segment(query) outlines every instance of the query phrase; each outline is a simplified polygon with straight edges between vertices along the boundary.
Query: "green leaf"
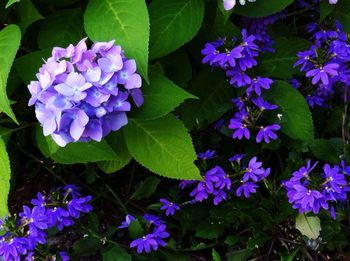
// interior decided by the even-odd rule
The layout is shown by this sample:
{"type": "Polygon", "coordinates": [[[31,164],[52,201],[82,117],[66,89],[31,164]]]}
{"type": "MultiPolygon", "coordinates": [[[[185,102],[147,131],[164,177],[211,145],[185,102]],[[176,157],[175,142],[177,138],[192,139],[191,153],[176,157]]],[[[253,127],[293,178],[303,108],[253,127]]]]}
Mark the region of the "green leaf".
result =
{"type": "Polygon", "coordinates": [[[35,75],[39,70],[39,69],[43,63],[43,59],[47,59],[50,55],[52,50],[48,49],[32,52],[26,55],[20,57],[15,61],[14,66],[16,70],[16,71],[25,84],[29,84],[31,80],[32,81],[36,80],[36,76],[35,75]]]}
{"type": "Polygon", "coordinates": [[[27,27],[35,22],[44,18],[38,11],[34,4],[29,0],[22,0],[16,7],[16,12],[18,19],[18,24],[23,34],[26,31],[27,27]]]}
{"type": "Polygon", "coordinates": [[[84,256],[91,256],[97,253],[102,246],[102,242],[98,238],[91,236],[87,236],[89,237],[85,237],[75,242],[72,247],[74,252],[76,255],[81,257],[84,256]]]}
{"type": "Polygon", "coordinates": [[[139,221],[139,220],[136,219],[130,223],[128,227],[130,237],[134,239],[139,237],[143,236],[143,229],[139,221]]]}
{"type": "Polygon", "coordinates": [[[0,218],[4,218],[8,213],[8,196],[10,188],[10,182],[9,184],[11,174],[10,165],[10,163],[6,149],[6,147],[4,142],[0,137],[0,218]]]}
{"type": "Polygon", "coordinates": [[[166,77],[170,79],[172,81],[177,85],[185,89],[188,87],[188,83],[192,78],[192,72],[191,59],[190,61],[189,56],[187,53],[184,49],[179,49],[179,50],[168,55],[162,59],[162,63],[166,77]]]}
{"type": "Polygon", "coordinates": [[[243,250],[228,251],[226,255],[227,261],[244,261],[248,260],[248,258],[252,255],[253,251],[254,250],[248,249],[241,249],[243,250]]]}
{"type": "Polygon", "coordinates": [[[212,249],[212,260],[215,261],[221,261],[222,260],[218,252],[213,248],[212,249]]]}
{"type": "Polygon", "coordinates": [[[199,180],[201,177],[198,169],[193,162],[196,160],[196,154],[193,147],[191,138],[183,124],[172,115],[170,114],[164,117],[154,120],[147,121],[130,119],[129,124],[123,129],[128,149],[135,160],[153,172],[163,176],[176,179],[199,180]]]}
{"type": "Polygon", "coordinates": [[[218,5],[220,13],[221,12],[223,19],[224,23],[226,23],[233,12],[233,9],[229,10],[228,11],[224,9],[224,1],[220,0],[218,0],[218,5]]]}
{"type": "Polygon", "coordinates": [[[116,39],[116,44],[121,45],[127,57],[135,59],[140,73],[148,82],[148,53],[149,31],[149,20],[147,8],[144,0],[90,0],[84,15],[84,26],[87,34],[93,41],[109,41],[113,39],[116,39]]]}
{"type": "Polygon", "coordinates": [[[43,136],[41,127],[38,126],[35,131],[36,139],[37,144],[40,150],[46,157],[50,157],[56,162],[62,164],[68,164],[83,163],[103,161],[112,161],[118,158],[118,156],[105,140],[98,142],[93,141],[91,142],[80,142],[70,143],[65,147],[59,147],[53,140],[50,136],[43,136]]]}
{"type": "Polygon", "coordinates": [[[167,78],[158,73],[150,73],[150,85],[145,84],[142,88],[143,93],[144,97],[144,103],[141,108],[130,114],[130,117],[134,118],[141,119],[149,120],[159,118],[166,115],[171,112],[186,99],[196,98],[196,97],[177,86],[167,78]]]}
{"type": "Polygon", "coordinates": [[[132,260],[130,255],[128,254],[126,250],[118,246],[113,246],[113,247],[102,253],[102,260],[105,261],[114,261],[118,260],[119,261],[130,261],[132,260]]]}
{"type": "Polygon", "coordinates": [[[323,139],[315,139],[310,145],[310,147],[311,151],[316,158],[320,160],[323,160],[330,163],[339,163],[339,160],[337,151],[335,147],[329,140],[323,139]]]}
{"type": "Polygon", "coordinates": [[[109,174],[113,173],[121,169],[127,165],[131,160],[132,158],[128,150],[123,136],[121,131],[117,131],[112,133],[105,138],[108,143],[112,148],[118,157],[116,158],[112,161],[102,161],[97,163],[99,168],[105,172],[109,174]]]}
{"type": "Polygon", "coordinates": [[[335,7],[335,5],[331,4],[330,5],[328,1],[321,1],[320,6],[320,22],[321,22],[332,13],[335,7]]]}
{"type": "Polygon", "coordinates": [[[281,131],[293,139],[298,139],[310,143],[314,140],[314,128],[313,123],[312,116],[307,103],[304,97],[295,89],[289,84],[283,81],[276,81],[270,90],[266,91],[264,95],[267,99],[276,104],[280,107],[281,111],[281,131]]]}
{"type": "Polygon", "coordinates": [[[241,5],[237,4],[234,9],[234,13],[244,16],[253,17],[262,17],[270,15],[282,10],[288,6],[293,3],[293,0],[262,0],[264,1],[259,0],[261,1],[252,2],[248,2],[244,5],[241,5]]]}
{"type": "Polygon", "coordinates": [[[150,176],[140,183],[135,192],[131,195],[130,199],[139,200],[141,199],[150,197],[156,190],[160,182],[160,179],[156,177],[150,176]]]}
{"type": "Polygon", "coordinates": [[[20,2],[22,0],[9,0],[6,5],[5,8],[7,8],[16,3],[20,2]]]}
{"type": "Polygon", "coordinates": [[[19,27],[15,25],[9,25],[0,31],[0,69],[0,112],[6,113],[14,122],[18,123],[18,122],[10,106],[10,102],[7,96],[6,85],[7,87],[7,79],[13,62],[20,44],[21,37],[21,33],[19,27]]]}
{"type": "Polygon", "coordinates": [[[293,66],[297,59],[297,53],[308,48],[311,44],[309,42],[301,38],[296,37],[286,38],[278,38],[275,40],[276,42],[273,47],[276,51],[273,53],[267,53],[261,58],[262,63],[262,67],[266,73],[265,75],[269,77],[273,77],[286,79],[290,79],[296,74],[300,72],[298,68],[294,68],[293,66]]]}
{"type": "Polygon", "coordinates": [[[66,9],[55,12],[51,15],[43,22],[38,35],[38,42],[40,49],[53,48],[51,47],[57,46],[66,47],[70,44],[76,43],[83,38],[84,34],[83,21],[83,14],[81,9],[66,9]]]}
{"type": "Polygon", "coordinates": [[[181,106],[182,118],[186,126],[190,129],[192,129],[196,126],[200,128],[204,127],[208,124],[213,122],[218,119],[233,106],[231,100],[234,95],[233,88],[227,81],[224,73],[220,71],[215,71],[205,70],[200,73],[197,78],[195,78],[189,90],[192,93],[200,98],[199,100],[187,101],[181,106]]]}
{"type": "Polygon", "coordinates": [[[221,236],[223,233],[225,229],[225,227],[223,224],[213,223],[208,223],[207,221],[202,223],[196,228],[196,231],[195,236],[200,238],[209,239],[215,239],[221,236]]]}
{"type": "Polygon", "coordinates": [[[341,22],[344,30],[345,31],[348,33],[350,33],[350,2],[348,1],[339,1],[335,7],[333,13],[332,11],[332,16],[334,17],[341,22]]]}
{"type": "Polygon", "coordinates": [[[298,229],[301,233],[303,235],[309,238],[310,239],[317,239],[320,235],[321,227],[320,220],[317,216],[315,217],[308,217],[303,214],[300,214],[296,219],[296,224],[295,222],[296,229],[298,229]]]}
{"type": "Polygon", "coordinates": [[[173,1],[153,0],[149,7],[150,20],[151,24],[150,47],[150,58],[152,59],[164,56],[177,49],[193,38],[200,29],[204,15],[204,5],[203,0],[179,0],[173,1]]]}

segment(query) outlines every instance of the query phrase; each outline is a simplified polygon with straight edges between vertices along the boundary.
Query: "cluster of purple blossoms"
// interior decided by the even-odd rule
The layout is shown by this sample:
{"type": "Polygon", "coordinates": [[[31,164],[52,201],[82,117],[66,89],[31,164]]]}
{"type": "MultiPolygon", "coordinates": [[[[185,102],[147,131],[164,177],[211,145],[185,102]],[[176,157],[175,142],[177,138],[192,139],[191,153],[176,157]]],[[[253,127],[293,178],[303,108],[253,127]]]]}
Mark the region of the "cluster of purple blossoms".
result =
{"type": "Polygon", "coordinates": [[[214,67],[218,67],[226,71],[226,75],[230,78],[230,84],[237,88],[245,88],[245,96],[235,98],[233,101],[238,109],[231,120],[228,127],[233,130],[232,138],[241,139],[244,137],[250,139],[250,129],[259,129],[255,140],[259,143],[263,141],[267,143],[278,138],[275,132],[281,128],[278,124],[266,125],[257,125],[257,120],[261,119],[262,112],[266,110],[275,110],[279,107],[275,105],[271,105],[261,97],[263,91],[269,89],[273,83],[272,79],[266,77],[256,76],[252,76],[247,72],[258,64],[256,59],[260,52],[265,51],[274,51],[271,47],[273,42],[266,32],[267,26],[275,22],[281,16],[274,16],[270,18],[263,19],[260,24],[258,20],[246,21],[248,28],[256,33],[250,35],[246,29],[242,29],[242,42],[236,45],[237,39],[233,38],[230,42],[226,39],[220,39],[212,43],[207,43],[202,51],[203,57],[202,63],[208,63],[214,67]],[[250,107],[255,109],[248,109],[250,107]]]}
{"type": "Polygon", "coordinates": [[[140,89],[142,82],[140,75],[136,73],[136,65],[135,60],[126,58],[120,46],[114,45],[114,41],[106,42],[95,42],[89,50],[83,38],[76,46],[70,45],[66,49],[57,47],[53,48],[52,55],[39,70],[37,77],[38,81],[33,81],[29,84],[28,88],[32,96],[29,102],[29,106],[35,105],[36,116],[43,128],[44,136],[51,135],[58,145],[63,146],[70,142],[95,140],[100,142],[103,137],[127,124],[128,120],[126,113],[131,110],[130,97],[138,108],[143,104],[143,96],[140,89]]]}
{"type": "MultiPolygon", "coordinates": [[[[38,245],[42,245],[46,243],[48,239],[48,235],[47,231],[52,228],[56,228],[60,232],[66,227],[74,225],[76,219],[80,218],[81,213],[87,213],[91,211],[92,207],[89,203],[93,197],[89,196],[84,197],[80,195],[78,188],[72,185],[68,185],[63,188],[51,192],[50,195],[46,196],[39,192],[36,197],[30,202],[34,207],[23,206],[23,212],[19,213],[19,219],[16,215],[8,217],[0,221],[0,229],[6,233],[0,237],[0,256],[4,261],[19,260],[35,260],[36,253],[35,250],[38,245]]],[[[59,255],[62,260],[69,260],[68,255],[64,252],[60,252],[59,255]]],[[[54,260],[55,256],[51,256],[50,260],[54,260]]]]}
{"type": "MultiPolygon", "coordinates": [[[[189,181],[185,180],[179,183],[180,189],[185,189],[186,187],[195,185],[195,188],[190,192],[190,196],[194,198],[194,202],[201,202],[204,200],[208,199],[209,195],[213,195],[213,202],[216,206],[224,200],[226,200],[229,193],[234,191],[231,187],[233,183],[229,175],[227,175],[221,167],[216,166],[205,173],[204,181],[189,181]]],[[[242,175],[241,182],[242,184],[236,189],[236,196],[241,197],[243,194],[247,199],[252,194],[256,192],[256,188],[258,187],[257,183],[266,178],[270,173],[270,168],[266,169],[262,168],[262,162],[257,161],[256,157],[251,158],[248,164],[248,167],[241,166],[241,160],[246,156],[243,154],[237,154],[230,158],[229,161],[238,165],[238,169],[234,170],[240,175],[242,175]]]]}
{"type": "Polygon", "coordinates": [[[232,137],[240,140],[244,138],[248,140],[251,138],[251,130],[257,130],[256,140],[257,144],[263,141],[268,144],[271,140],[275,140],[279,137],[274,133],[280,129],[280,125],[276,124],[262,126],[257,124],[262,117],[264,111],[275,110],[279,106],[271,104],[266,101],[261,97],[250,99],[240,97],[232,100],[238,110],[231,119],[228,127],[234,131],[232,137]]]}
{"type": "MultiPolygon", "coordinates": [[[[236,4],[236,0],[223,0],[224,8],[227,11],[231,10],[232,9],[233,9],[236,4]]],[[[246,0],[238,0],[238,1],[241,5],[245,5],[246,4],[246,0]]],[[[248,2],[256,2],[256,0],[248,0],[248,2]]]]}
{"type": "Polygon", "coordinates": [[[320,28],[318,24],[313,23],[308,26],[308,32],[313,34],[311,38],[314,42],[310,49],[300,52],[297,55],[299,58],[294,66],[299,66],[301,71],[304,72],[308,81],[304,86],[295,79],[293,86],[299,89],[305,96],[310,107],[320,106],[321,107],[327,107],[326,102],[332,98],[336,92],[341,93],[348,92],[348,88],[350,81],[350,72],[348,64],[350,60],[350,49],[347,35],[344,31],[340,22],[335,22],[335,29],[331,30],[320,28]]]}
{"type": "Polygon", "coordinates": [[[328,164],[324,164],[322,173],[312,173],[318,163],[318,162],[311,166],[311,161],[308,161],[306,166],[301,167],[301,168],[293,173],[291,178],[282,183],[287,191],[288,198],[294,209],[298,209],[300,214],[307,212],[312,212],[317,215],[321,209],[329,210],[331,215],[335,220],[336,216],[335,211],[335,206],[338,202],[342,203],[346,201],[347,197],[347,194],[350,190],[346,177],[350,175],[349,166],[346,166],[343,160],[340,165],[335,165],[332,167],[328,164]]]}
{"type": "MultiPolygon", "coordinates": [[[[236,190],[236,196],[240,198],[243,194],[245,198],[249,198],[250,194],[252,194],[256,193],[256,188],[259,188],[258,187],[257,183],[261,181],[267,177],[270,173],[271,169],[270,168],[264,169],[262,166],[262,162],[257,161],[257,157],[254,157],[250,159],[250,160],[247,167],[241,167],[242,170],[240,174],[244,174],[241,180],[241,184],[236,190]]],[[[244,156],[245,155],[235,155],[229,159],[232,162],[234,162],[238,164],[238,166],[241,166],[241,161],[244,156]]]]}
{"type": "MultiPolygon", "coordinates": [[[[169,233],[166,230],[166,226],[164,221],[158,217],[153,215],[146,214],[142,217],[147,224],[147,229],[152,231],[152,232],[134,240],[130,244],[130,248],[136,247],[138,253],[140,254],[144,252],[148,253],[158,250],[159,246],[165,247],[167,243],[164,240],[170,237],[169,233]]],[[[136,220],[132,215],[127,215],[125,220],[119,228],[127,228],[130,224],[136,220]]]]}

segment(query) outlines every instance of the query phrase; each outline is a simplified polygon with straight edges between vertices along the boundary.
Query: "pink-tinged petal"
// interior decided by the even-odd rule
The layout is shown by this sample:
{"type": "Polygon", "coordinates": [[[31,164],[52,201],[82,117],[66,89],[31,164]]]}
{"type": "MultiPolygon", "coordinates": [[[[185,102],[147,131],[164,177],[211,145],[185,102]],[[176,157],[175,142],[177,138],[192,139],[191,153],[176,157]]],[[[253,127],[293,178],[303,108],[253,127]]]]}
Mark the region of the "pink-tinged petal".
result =
{"type": "Polygon", "coordinates": [[[111,61],[109,59],[105,58],[101,58],[98,60],[98,64],[99,66],[102,70],[103,71],[108,73],[110,72],[114,72],[111,69],[111,61]]]}
{"type": "Polygon", "coordinates": [[[136,72],[136,63],[134,59],[129,59],[131,60],[126,60],[128,61],[124,62],[123,67],[123,71],[124,69],[130,74],[132,74],[136,72]]]}
{"type": "Polygon", "coordinates": [[[72,96],[74,95],[74,91],[72,87],[67,85],[68,84],[61,83],[63,84],[59,84],[54,87],[55,90],[59,93],[65,96],[72,96]]]}
{"type": "Polygon", "coordinates": [[[83,110],[79,110],[77,113],[77,119],[74,121],[77,121],[81,126],[85,126],[89,121],[89,117],[87,115],[83,110]]]}
{"type": "Polygon", "coordinates": [[[51,133],[51,136],[56,143],[57,144],[61,147],[65,147],[69,141],[66,140],[59,135],[53,133],[52,135],[51,133]]]}
{"type": "Polygon", "coordinates": [[[122,69],[123,67],[123,61],[121,56],[119,55],[115,56],[114,56],[111,58],[110,59],[113,66],[114,71],[118,71],[122,69]]]}
{"type": "Polygon", "coordinates": [[[140,76],[141,75],[135,74],[131,75],[130,75],[128,80],[125,85],[125,88],[128,89],[140,88],[142,84],[142,80],[140,76]]]}
{"type": "Polygon", "coordinates": [[[86,83],[79,88],[80,91],[84,91],[92,87],[92,84],[90,83],[86,83]]]}
{"type": "Polygon", "coordinates": [[[74,87],[79,87],[85,84],[85,78],[80,74],[76,72],[72,72],[67,76],[66,83],[68,85],[74,87]]]}
{"type": "Polygon", "coordinates": [[[48,71],[46,70],[44,70],[43,74],[39,74],[39,81],[41,85],[44,90],[48,88],[51,84],[52,82],[51,77],[48,71]]]}
{"type": "Polygon", "coordinates": [[[87,81],[94,82],[98,82],[100,80],[101,76],[101,69],[97,66],[92,68],[91,68],[86,71],[85,77],[87,81]]]}
{"type": "Polygon", "coordinates": [[[232,9],[236,4],[236,0],[224,0],[224,9],[227,11],[232,9]]]}
{"type": "Polygon", "coordinates": [[[75,120],[71,123],[70,130],[70,134],[75,141],[78,141],[83,133],[84,132],[85,126],[81,126],[78,121],[79,120],[75,120]]]}
{"type": "Polygon", "coordinates": [[[52,119],[48,120],[47,119],[44,123],[43,121],[43,132],[44,136],[47,136],[51,134],[55,131],[57,126],[55,120],[53,116],[52,119]]]}

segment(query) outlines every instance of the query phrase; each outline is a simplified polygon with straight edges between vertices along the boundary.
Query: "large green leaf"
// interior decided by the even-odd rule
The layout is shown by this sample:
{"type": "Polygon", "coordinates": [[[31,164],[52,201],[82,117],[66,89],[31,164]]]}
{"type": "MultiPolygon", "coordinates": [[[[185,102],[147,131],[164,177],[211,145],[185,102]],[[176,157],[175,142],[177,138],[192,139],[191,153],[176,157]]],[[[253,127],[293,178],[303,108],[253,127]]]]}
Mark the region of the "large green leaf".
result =
{"type": "Polygon", "coordinates": [[[51,50],[52,49],[46,49],[44,50],[32,52],[23,56],[22,56],[15,60],[14,66],[16,70],[17,73],[23,81],[27,84],[31,81],[37,80],[35,75],[39,70],[39,69],[44,62],[43,63],[44,58],[45,60],[50,56],[51,50]]]}
{"type": "Polygon", "coordinates": [[[196,160],[196,155],[193,147],[191,138],[183,124],[172,115],[170,114],[164,117],[154,120],[147,121],[130,119],[129,124],[123,128],[128,149],[135,160],[153,172],[166,177],[177,179],[197,180],[201,178],[199,171],[193,162],[196,160]]]}
{"type": "Polygon", "coordinates": [[[118,157],[111,161],[104,161],[98,162],[98,167],[105,172],[109,174],[117,171],[121,169],[127,165],[131,160],[132,158],[127,148],[124,138],[121,131],[117,131],[110,134],[105,138],[108,143],[112,148],[117,155],[118,157]]]}
{"type": "Polygon", "coordinates": [[[307,103],[304,97],[295,89],[289,84],[283,81],[276,81],[276,82],[271,89],[265,92],[264,96],[269,100],[276,104],[280,107],[281,111],[280,120],[281,118],[281,131],[289,136],[294,139],[298,139],[310,143],[314,140],[314,128],[313,123],[312,116],[307,103]]]}
{"type": "Polygon", "coordinates": [[[301,214],[296,218],[295,225],[296,229],[300,231],[302,235],[306,236],[310,239],[316,239],[319,237],[321,229],[320,219],[316,216],[317,217],[306,216],[305,214],[301,214]]]}
{"type": "Polygon", "coordinates": [[[83,38],[84,34],[83,21],[83,12],[79,9],[66,9],[54,13],[45,20],[42,25],[38,35],[38,42],[40,49],[51,48],[57,46],[65,47],[72,43],[72,44],[76,43],[83,38]]]}
{"type": "Polygon", "coordinates": [[[150,48],[150,59],[161,57],[177,49],[194,37],[200,28],[204,14],[204,5],[203,0],[179,0],[173,1],[153,0],[149,7],[151,25],[150,48]]]}
{"type": "Polygon", "coordinates": [[[81,142],[71,143],[64,147],[59,147],[53,140],[50,136],[47,137],[43,136],[41,128],[37,126],[36,131],[36,141],[39,148],[42,153],[47,157],[52,158],[55,162],[63,164],[68,164],[83,163],[105,161],[112,161],[118,159],[118,155],[114,151],[108,144],[107,142],[103,140],[100,142],[81,142]]]}
{"type": "Polygon", "coordinates": [[[10,103],[7,94],[6,88],[8,75],[9,75],[11,67],[19,47],[20,46],[21,34],[19,27],[15,25],[9,25],[0,31],[0,51],[1,49],[0,56],[0,112],[6,113],[14,122],[18,123],[16,118],[10,106],[10,103]]]}
{"type": "Polygon", "coordinates": [[[33,4],[31,0],[22,0],[16,7],[16,12],[18,19],[18,24],[23,34],[26,31],[27,27],[35,22],[44,18],[38,11],[34,4],[33,4]]]}
{"type": "Polygon", "coordinates": [[[338,163],[339,159],[336,147],[329,140],[323,139],[316,139],[310,144],[310,148],[312,153],[317,159],[327,161],[325,162],[334,163],[338,163]]]}
{"type": "Polygon", "coordinates": [[[273,53],[266,53],[262,58],[262,67],[264,70],[266,75],[270,77],[289,79],[299,72],[299,68],[293,68],[293,65],[297,59],[297,54],[298,52],[306,49],[310,46],[309,42],[301,38],[295,37],[289,38],[277,38],[273,47],[277,50],[273,53]]]}
{"type": "Polygon", "coordinates": [[[117,44],[121,45],[127,57],[135,59],[140,73],[148,82],[148,53],[149,31],[149,20],[147,8],[144,0],[90,0],[85,12],[84,19],[85,31],[92,40],[97,41],[108,41],[115,39],[117,44]]]}
{"type": "Polygon", "coordinates": [[[244,5],[237,4],[234,9],[234,13],[245,16],[252,17],[262,17],[270,15],[282,10],[288,6],[289,5],[293,3],[293,0],[259,0],[255,2],[248,2],[244,5]]]}
{"type": "Polygon", "coordinates": [[[218,119],[233,106],[231,100],[234,96],[233,87],[226,80],[224,73],[220,71],[213,71],[205,70],[200,73],[197,78],[195,78],[189,90],[192,93],[201,98],[198,100],[187,101],[181,106],[182,118],[186,126],[191,129],[196,126],[200,128],[205,126],[205,125],[213,122],[218,119]]]}
{"type": "Polygon", "coordinates": [[[177,86],[167,78],[158,73],[152,72],[150,75],[150,85],[144,84],[142,89],[144,96],[144,104],[140,107],[141,108],[130,114],[130,117],[141,119],[146,119],[148,120],[158,118],[168,114],[172,111],[186,99],[196,98],[196,97],[177,86]]]}
{"type": "Polygon", "coordinates": [[[10,164],[4,141],[0,138],[0,218],[4,218],[8,212],[7,204],[8,202],[8,197],[10,186],[9,179],[10,181],[10,164]]]}

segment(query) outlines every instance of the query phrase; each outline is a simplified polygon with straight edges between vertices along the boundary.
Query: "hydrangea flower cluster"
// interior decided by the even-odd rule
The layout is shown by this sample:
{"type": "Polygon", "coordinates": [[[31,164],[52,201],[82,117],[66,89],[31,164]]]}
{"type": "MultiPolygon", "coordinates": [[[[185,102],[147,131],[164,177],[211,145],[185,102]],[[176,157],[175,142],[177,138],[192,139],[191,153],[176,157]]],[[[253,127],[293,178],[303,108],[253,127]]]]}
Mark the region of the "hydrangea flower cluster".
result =
{"type": "Polygon", "coordinates": [[[299,57],[295,65],[300,67],[300,71],[304,72],[307,79],[307,83],[303,84],[294,79],[294,87],[298,88],[301,92],[305,94],[307,100],[310,107],[320,106],[321,107],[327,107],[327,101],[331,99],[336,93],[343,93],[348,91],[348,87],[350,80],[350,71],[348,65],[350,58],[350,49],[347,35],[344,31],[340,22],[336,22],[335,29],[331,30],[320,28],[318,24],[313,23],[308,26],[308,32],[313,34],[311,38],[314,42],[310,49],[300,52],[296,55],[299,57]]]}
{"type": "MultiPolygon", "coordinates": [[[[82,213],[87,213],[91,211],[93,207],[89,203],[93,197],[89,196],[84,197],[80,195],[78,188],[73,185],[69,185],[61,189],[54,190],[46,197],[40,191],[35,199],[31,200],[32,208],[28,206],[23,206],[23,212],[19,213],[18,218],[16,215],[8,217],[0,221],[0,229],[6,233],[0,237],[0,255],[5,261],[16,260],[35,260],[36,254],[41,255],[42,253],[35,252],[37,246],[45,244],[48,239],[48,230],[54,228],[61,232],[66,227],[74,225],[76,219],[79,219],[82,213]]],[[[56,256],[60,256],[62,260],[69,260],[68,256],[65,252],[61,252],[56,256]]],[[[56,260],[54,255],[51,260],[56,260]]]]}
{"type": "MultiPolygon", "coordinates": [[[[142,219],[146,222],[147,229],[153,231],[141,237],[134,240],[130,243],[130,248],[136,248],[138,253],[140,254],[144,252],[148,253],[158,250],[159,246],[165,247],[167,243],[164,240],[170,236],[166,229],[166,226],[164,221],[158,217],[153,215],[145,214],[142,219]]],[[[127,214],[126,219],[119,228],[126,228],[137,219],[134,216],[127,214]]]]}
{"type": "Polygon", "coordinates": [[[278,109],[278,105],[271,105],[261,97],[263,91],[269,89],[273,83],[272,79],[266,77],[256,76],[251,76],[248,71],[258,64],[256,58],[262,50],[261,46],[265,47],[264,51],[274,51],[271,47],[273,42],[266,32],[267,26],[275,22],[278,18],[278,15],[271,18],[264,18],[260,25],[256,19],[249,23],[248,27],[257,34],[248,34],[246,29],[242,29],[242,42],[236,46],[237,39],[233,38],[230,42],[226,39],[221,39],[211,43],[207,43],[202,51],[203,57],[202,63],[208,63],[214,67],[219,67],[226,71],[226,75],[230,78],[230,84],[237,88],[244,88],[245,92],[244,96],[233,99],[235,105],[237,110],[230,122],[228,127],[233,130],[232,138],[237,139],[243,138],[250,139],[250,130],[258,129],[256,140],[259,143],[263,141],[269,143],[270,139],[275,140],[278,138],[275,132],[281,128],[279,124],[266,125],[258,124],[257,121],[262,119],[263,112],[267,110],[274,110],[278,109]]]}
{"type": "Polygon", "coordinates": [[[53,48],[52,55],[39,70],[36,81],[32,81],[28,86],[31,96],[28,106],[35,105],[36,116],[43,128],[44,136],[51,135],[58,145],[63,146],[70,142],[95,140],[99,141],[111,132],[119,129],[128,123],[126,112],[131,110],[130,98],[138,108],[143,104],[143,97],[140,89],[142,82],[140,75],[136,73],[136,65],[135,60],[127,58],[120,46],[114,45],[114,41],[94,43],[90,49],[87,48],[86,39],[82,39],[76,46],[70,45],[66,49],[57,47],[53,48]]]}
{"type": "MultiPolygon", "coordinates": [[[[213,196],[213,204],[216,205],[220,204],[223,200],[227,200],[229,193],[233,193],[232,184],[234,183],[229,175],[219,166],[216,166],[208,171],[207,171],[204,177],[204,181],[182,181],[179,185],[180,189],[184,189],[189,186],[196,186],[190,193],[190,196],[193,197],[194,202],[201,202],[204,200],[208,199],[209,195],[213,196]]],[[[238,175],[243,177],[239,179],[242,184],[237,188],[235,193],[237,197],[241,197],[243,194],[247,199],[252,194],[256,192],[257,184],[259,182],[266,178],[270,173],[270,168],[266,169],[262,168],[262,162],[257,161],[256,157],[251,158],[247,167],[241,165],[244,154],[235,155],[229,159],[234,167],[234,171],[238,174],[231,177],[235,179],[238,175]]]]}
{"type": "Polygon", "coordinates": [[[298,209],[300,213],[311,212],[318,214],[321,208],[329,211],[334,220],[336,218],[335,209],[336,202],[345,202],[347,198],[347,194],[350,190],[346,177],[350,175],[349,166],[346,166],[343,160],[340,165],[334,165],[332,168],[329,164],[325,164],[321,173],[312,172],[317,166],[318,162],[312,165],[310,160],[308,161],[306,166],[301,167],[301,168],[293,173],[291,178],[282,183],[287,191],[288,198],[294,209],[298,209]]]}
{"type": "MultiPolygon", "coordinates": [[[[231,10],[232,9],[233,9],[236,4],[236,0],[225,0],[223,1],[224,7],[224,9],[227,11],[231,10]]],[[[245,5],[246,4],[246,0],[238,0],[238,1],[241,5],[245,5]]],[[[256,0],[248,0],[248,2],[256,2],[256,0]]]]}

